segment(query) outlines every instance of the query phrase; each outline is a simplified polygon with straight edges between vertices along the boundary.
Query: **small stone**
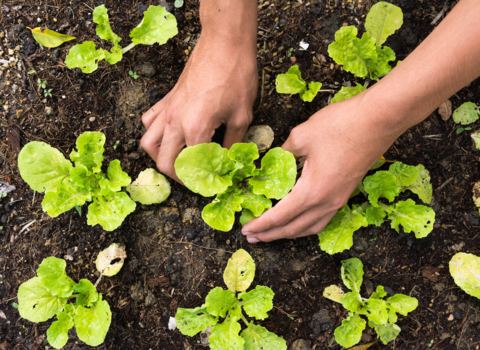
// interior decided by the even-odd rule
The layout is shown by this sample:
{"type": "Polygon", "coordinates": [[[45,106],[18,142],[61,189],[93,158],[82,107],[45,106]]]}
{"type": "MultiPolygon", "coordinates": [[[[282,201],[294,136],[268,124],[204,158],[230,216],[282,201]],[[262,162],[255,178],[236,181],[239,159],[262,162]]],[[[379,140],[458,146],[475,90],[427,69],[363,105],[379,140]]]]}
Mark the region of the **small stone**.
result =
{"type": "Polygon", "coordinates": [[[362,332],[361,341],[365,343],[367,343],[371,341],[372,340],[372,336],[365,332],[362,332]]]}
{"type": "Polygon", "coordinates": [[[317,16],[321,13],[321,9],[320,8],[312,7],[311,9],[311,13],[316,16],[317,16]]]}
{"type": "Polygon", "coordinates": [[[72,261],[75,259],[70,255],[65,255],[64,258],[66,260],[72,261]]]}
{"type": "Polygon", "coordinates": [[[253,126],[249,128],[245,137],[245,142],[248,143],[252,142],[256,144],[258,148],[259,152],[263,152],[270,148],[273,142],[274,138],[274,133],[270,126],[266,125],[259,125],[257,126],[253,126]]]}
{"type": "Polygon", "coordinates": [[[123,145],[124,151],[128,153],[129,152],[130,152],[137,148],[137,140],[133,139],[131,139],[126,143],[128,144],[123,145]]]}
{"type": "Polygon", "coordinates": [[[74,249],[70,248],[68,248],[67,251],[67,255],[73,255],[75,253],[74,249]]]}
{"type": "Polygon", "coordinates": [[[310,350],[311,348],[311,342],[304,339],[296,339],[292,344],[290,348],[290,350],[310,350]]]}
{"type": "Polygon", "coordinates": [[[209,339],[211,335],[211,332],[213,328],[213,326],[210,326],[205,330],[200,333],[201,342],[202,346],[206,347],[210,346],[209,339]]]}
{"type": "Polygon", "coordinates": [[[191,241],[195,239],[197,235],[197,234],[194,228],[190,227],[185,230],[185,236],[188,241],[191,241]]]}
{"type": "Polygon", "coordinates": [[[454,319],[454,318],[453,314],[450,314],[447,320],[449,321],[453,321],[454,319]]]}
{"type": "Polygon", "coordinates": [[[151,77],[155,76],[156,72],[156,70],[154,66],[151,62],[144,62],[135,66],[135,71],[139,74],[147,77],[151,77]]]}
{"type": "Polygon", "coordinates": [[[33,102],[34,100],[35,102],[38,98],[37,95],[36,95],[32,93],[30,94],[28,94],[28,99],[33,102]]]}
{"type": "Polygon", "coordinates": [[[119,129],[123,126],[124,122],[124,119],[122,118],[118,118],[120,119],[116,119],[115,122],[115,126],[119,129]]]}
{"type": "Polygon", "coordinates": [[[310,328],[313,330],[314,334],[319,335],[322,331],[326,331],[334,326],[334,324],[329,314],[328,310],[324,309],[322,309],[313,315],[311,322],[309,324],[310,328]]]}
{"type": "Polygon", "coordinates": [[[292,56],[291,55],[290,60],[293,64],[294,63],[297,61],[296,57],[292,56]]]}
{"type": "Polygon", "coordinates": [[[463,319],[462,318],[463,316],[461,310],[457,309],[453,312],[454,319],[455,318],[457,320],[463,319]]]}
{"type": "Polygon", "coordinates": [[[142,4],[138,4],[137,6],[136,4],[135,11],[137,15],[142,15],[146,10],[147,12],[148,7],[146,5],[142,4]]]}
{"type": "Polygon", "coordinates": [[[18,89],[18,85],[14,84],[11,86],[13,93],[17,93],[16,92],[18,89]]]}
{"type": "Polygon", "coordinates": [[[369,296],[373,293],[374,289],[373,283],[369,280],[365,280],[364,283],[366,291],[366,295],[369,296]]]}
{"type": "Polygon", "coordinates": [[[49,236],[50,230],[48,228],[44,228],[42,231],[42,236],[45,237],[45,238],[49,236]]]}
{"type": "Polygon", "coordinates": [[[286,19],[282,18],[283,19],[280,19],[278,23],[280,26],[284,26],[288,24],[288,21],[286,19]]]}
{"type": "Polygon", "coordinates": [[[137,152],[131,152],[133,153],[129,154],[129,158],[131,158],[135,160],[137,160],[141,157],[140,156],[137,152]]]}
{"type": "Polygon", "coordinates": [[[386,292],[388,296],[392,296],[394,295],[394,291],[389,287],[384,287],[384,291],[386,292]]]}
{"type": "Polygon", "coordinates": [[[91,122],[95,121],[95,117],[90,117],[89,120],[91,122]]]}
{"type": "Polygon", "coordinates": [[[47,116],[52,116],[54,115],[53,108],[48,106],[45,107],[45,112],[47,116]]]}

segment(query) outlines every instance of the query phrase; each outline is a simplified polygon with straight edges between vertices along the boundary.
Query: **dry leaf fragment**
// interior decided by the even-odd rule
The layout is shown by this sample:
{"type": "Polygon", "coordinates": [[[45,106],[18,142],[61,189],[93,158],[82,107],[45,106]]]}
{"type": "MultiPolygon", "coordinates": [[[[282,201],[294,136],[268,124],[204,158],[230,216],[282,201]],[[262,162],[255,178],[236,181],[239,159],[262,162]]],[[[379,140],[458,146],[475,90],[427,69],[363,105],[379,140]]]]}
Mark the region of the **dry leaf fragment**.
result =
{"type": "Polygon", "coordinates": [[[127,256],[124,244],[119,244],[113,243],[106,249],[100,252],[95,262],[97,269],[102,275],[110,277],[116,275],[120,270],[124,264],[124,260],[127,256]]]}
{"type": "Polygon", "coordinates": [[[450,100],[447,100],[441,104],[438,109],[438,112],[444,121],[446,121],[451,117],[452,113],[452,105],[450,100]]]}

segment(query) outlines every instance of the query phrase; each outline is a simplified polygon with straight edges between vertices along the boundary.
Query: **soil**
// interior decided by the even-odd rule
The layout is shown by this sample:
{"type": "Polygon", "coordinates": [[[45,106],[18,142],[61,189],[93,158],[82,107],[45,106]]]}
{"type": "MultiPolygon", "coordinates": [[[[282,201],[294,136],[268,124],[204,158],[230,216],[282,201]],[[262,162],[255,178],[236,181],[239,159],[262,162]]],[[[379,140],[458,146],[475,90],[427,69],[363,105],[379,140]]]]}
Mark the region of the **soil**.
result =
{"type": "MultiPolygon", "coordinates": [[[[254,285],[268,285],[275,293],[274,308],[262,325],[284,338],[289,346],[296,349],[326,349],[347,312],[322,296],[323,289],[332,284],[341,285],[340,261],[350,257],[358,257],[364,262],[365,280],[362,291],[366,296],[378,285],[385,286],[387,291],[415,296],[419,301],[419,307],[407,317],[400,317],[398,323],[402,330],[397,340],[386,346],[376,343],[370,349],[478,349],[480,345],[480,302],[462,291],[454,283],[448,271],[448,262],[457,250],[480,254],[479,213],[472,200],[473,183],[480,180],[478,169],[480,157],[471,140],[469,130],[456,135],[457,125],[450,119],[444,122],[436,112],[400,137],[386,154],[386,158],[414,165],[422,164],[430,171],[434,190],[435,228],[429,236],[418,240],[412,234],[398,233],[386,226],[361,229],[354,236],[354,247],[331,257],[319,250],[317,236],[252,245],[246,242],[237,223],[230,233],[215,231],[202,222],[200,212],[209,201],[172,182],[172,195],[162,205],[140,206],[119,229],[111,232],[86,225],[86,205],[81,216],[74,210],[52,219],[41,210],[42,194],[35,193],[20,179],[16,159],[22,146],[34,140],[47,142],[67,155],[73,149],[78,134],[90,130],[103,131],[107,136],[105,160],[120,159],[125,170],[134,178],[144,169],[156,165],[138,145],[144,131],[140,117],[143,111],[160,99],[174,86],[199,35],[198,1],[187,1],[181,9],[173,8],[173,1],[163,2],[179,21],[179,34],[163,46],[139,46],[129,52],[121,62],[113,66],[103,62],[97,71],[89,75],[66,68],[64,61],[70,46],[91,39],[100,45],[90,13],[103,1],[91,0],[20,1],[2,0],[0,7],[0,59],[19,58],[0,72],[1,109],[0,180],[17,187],[0,201],[0,349],[43,349],[46,332],[52,321],[34,324],[21,318],[14,306],[19,285],[33,276],[42,259],[51,256],[68,259],[67,271],[71,278],[97,280],[94,261],[98,253],[114,242],[126,244],[128,257],[120,273],[112,278],[103,278],[98,287],[112,308],[112,323],[104,343],[98,349],[203,349],[200,336],[190,338],[168,328],[168,322],[178,307],[200,306],[211,287],[224,286],[222,275],[230,254],[240,248],[247,250],[258,264],[254,285]],[[56,49],[41,48],[24,26],[35,27],[39,25],[78,37],[76,41],[67,43],[56,49]],[[44,98],[36,79],[46,80],[53,97],[44,98]],[[137,72],[138,79],[130,78],[129,71],[137,72]]],[[[337,29],[344,25],[356,25],[362,33],[365,16],[372,2],[315,0],[301,2],[277,0],[259,3],[258,53],[259,89],[253,125],[269,125],[275,133],[274,147],[280,146],[294,127],[328,104],[332,94],[322,93],[311,103],[304,103],[296,96],[279,95],[273,90],[276,74],[285,72],[295,59],[306,81],[321,81],[326,88],[334,90],[357,81],[329,58],[327,48],[337,29]],[[306,52],[299,49],[301,39],[310,44],[306,52]]],[[[386,41],[401,61],[436,27],[430,23],[443,8],[448,14],[455,1],[395,0],[405,13],[403,28],[386,41]]],[[[140,21],[147,6],[158,2],[106,1],[113,29],[128,44],[128,34],[140,21]]],[[[467,100],[480,104],[479,80],[477,80],[450,98],[454,109],[467,100]]],[[[72,329],[65,349],[88,349],[72,329]]],[[[362,337],[364,344],[376,338],[370,329],[362,337]]],[[[330,349],[341,349],[334,342],[330,349]]]]}

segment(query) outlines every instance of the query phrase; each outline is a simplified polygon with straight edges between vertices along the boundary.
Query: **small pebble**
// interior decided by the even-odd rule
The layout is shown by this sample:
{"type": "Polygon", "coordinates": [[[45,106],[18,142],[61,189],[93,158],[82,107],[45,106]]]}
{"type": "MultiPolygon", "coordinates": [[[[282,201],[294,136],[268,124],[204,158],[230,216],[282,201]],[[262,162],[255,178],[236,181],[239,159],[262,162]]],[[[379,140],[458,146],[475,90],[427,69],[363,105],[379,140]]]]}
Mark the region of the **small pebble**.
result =
{"type": "Polygon", "coordinates": [[[453,314],[454,318],[458,320],[462,319],[463,316],[461,310],[458,309],[454,311],[453,314]]]}
{"type": "Polygon", "coordinates": [[[91,122],[95,121],[95,117],[90,117],[89,120],[91,122]]]}

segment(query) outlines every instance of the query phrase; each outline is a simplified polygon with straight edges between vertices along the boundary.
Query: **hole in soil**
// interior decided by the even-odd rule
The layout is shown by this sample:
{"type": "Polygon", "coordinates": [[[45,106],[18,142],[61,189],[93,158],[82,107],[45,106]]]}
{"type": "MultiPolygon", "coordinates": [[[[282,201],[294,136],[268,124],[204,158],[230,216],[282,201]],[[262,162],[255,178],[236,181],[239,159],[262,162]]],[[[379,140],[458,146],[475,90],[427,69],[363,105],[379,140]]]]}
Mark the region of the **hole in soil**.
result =
{"type": "Polygon", "coordinates": [[[122,261],[122,259],[121,258],[117,258],[113,260],[109,263],[112,265],[122,261]]]}

